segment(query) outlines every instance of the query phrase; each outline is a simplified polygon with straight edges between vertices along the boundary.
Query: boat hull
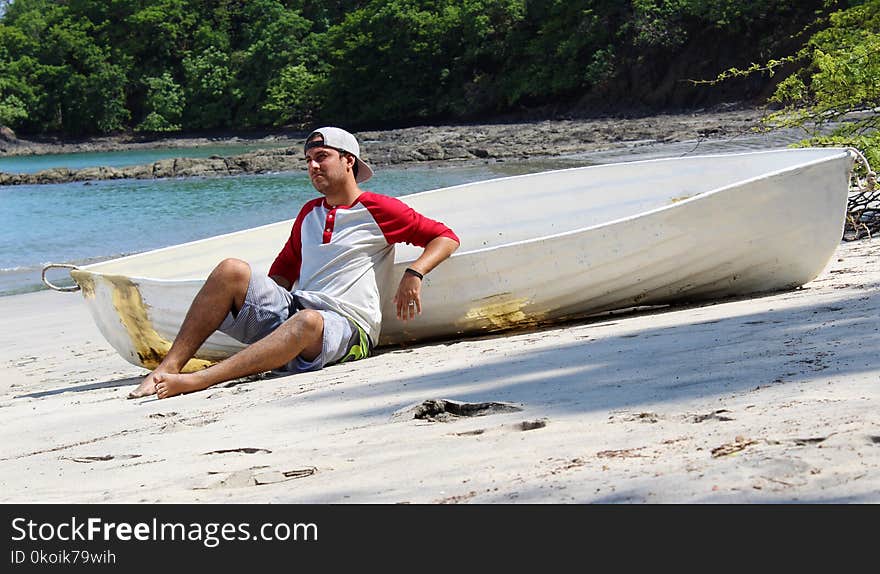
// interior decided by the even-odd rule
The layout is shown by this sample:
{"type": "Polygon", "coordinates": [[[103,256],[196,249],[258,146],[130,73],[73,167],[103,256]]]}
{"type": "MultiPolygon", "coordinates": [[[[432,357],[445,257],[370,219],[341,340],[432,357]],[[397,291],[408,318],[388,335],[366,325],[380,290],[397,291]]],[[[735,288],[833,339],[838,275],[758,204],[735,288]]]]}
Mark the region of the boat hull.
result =
{"type": "MultiPolygon", "coordinates": [[[[815,278],[829,261],[842,237],[852,157],[843,149],[773,151],[598,166],[508,178],[400,197],[419,211],[450,225],[462,239],[462,248],[423,280],[423,312],[415,321],[403,322],[394,317],[392,285],[382,286],[383,318],[380,346],[520,328],[631,307],[680,303],[771,292],[798,287],[815,278]],[[468,197],[494,213],[459,207],[468,197]],[[737,169],[747,173],[750,169],[763,172],[737,181],[737,169]],[[657,190],[638,191],[653,184],[644,174],[654,174],[657,190]],[[480,220],[480,216],[509,222],[509,227],[480,220]],[[565,205],[555,204],[554,189],[565,205]],[[541,205],[551,214],[541,218],[541,205]],[[564,221],[570,212],[578,221],[564,221]]],[[[289,233],[291,221],[84,267],[71,273],[104,337],[131,363],[153,369],[168,351],[192,300],[212,267],[228,256],[254,261],[255,272],[263,272],[289,233]],[[187,269],[188,277],[160,271],[161,266],[187,269]],[[143,267],[145,277],[130,271],[143,267]],[[153,268],[160,278],[147,276],[153,268]]],[[[220,360],[242,348],[241,344],[218,332],[204,344],[187,368],[191,371],[220,360]]],[[[395,253],[395,278],[419,254],[417,249],[404,246],[395,253]]]]}

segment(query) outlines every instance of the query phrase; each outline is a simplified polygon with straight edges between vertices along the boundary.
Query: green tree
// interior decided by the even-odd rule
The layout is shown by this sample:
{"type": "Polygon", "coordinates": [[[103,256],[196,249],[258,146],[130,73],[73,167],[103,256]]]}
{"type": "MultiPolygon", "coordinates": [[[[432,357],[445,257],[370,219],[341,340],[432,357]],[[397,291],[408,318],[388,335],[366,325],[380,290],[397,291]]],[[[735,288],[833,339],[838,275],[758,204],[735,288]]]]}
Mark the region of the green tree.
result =
{"type": "MultiPolygon", "coordinates": [[[[232,58],[234,63],[234,87],[240,95],[233,120],[237,125],[252,126],[279,124],[286,120],[279,117],[280,110],[272,106],[278,103],[283,89],[292,88],[310,88],[318,78],[306,69],[306,62],[314,61],[307,38],[312,24],[297,11],[287,8],[278,0],[251,0],[244,4],[237,18],[238,26],[232,58]],[[264,105],[275,96],[274,104],[264,105]]],[[[295,119],[296,114],[305,113],[315,100],[306,93],[300,94],[288,94],[298,103],[290,119],[295,119]]]]}
{"type": "Polygon", "coordinates": [[[506,40],[513,28],[523,17],[523,2],[519,0],[468,0],[463,2],[447,0],[374,0],[360,9],[349,12],[341,23],[331,26],[324,37],[320,52],[328,65],[327,80],[323,86],[324,116],[341,118],[347,122],[404,122],[472,113],[491,106],[497,96],[493,83],[505,55],[506,40]]]}
{"type": "Polygon", "coordinates": [[[183,89],[175,82],[170,73],[166,71],[161,76],[147,78],[143,81],[147,87],[146,108],[147,116],[134,130],[139,131],[147,131],[156,132],[177,131],[181,129],[179,122],[182,116],[184,105],[183,89]]]}
{"type": "Polygon", "coordinates": [[[443,72],[443,42],[453,29],[443,11],[446,3],[415,0],[376,0],[363,8],[347,14],[343,22],[330,28],[327,34],[328,48],[326,55],[330,68],[327,87],[325,114],[342,118],[342,122],[363,121],[379,121],[383,118],[414,118],[432,115],[435,97],[447,87],[443,72]]]}
{"type": "MultiPolygon", "coordinates": [[[[876,111],[880,106],[880,0],[868,0],[863,3],[831,14],[828,27],[815,33],[792,60],[802,64],[798,71],[782,80],[770,101],[780,105],[780,109],[768,115],[765,122],[772,127],[800,127],[807,131],[808,137],[804,143],[811,145],[849,145],[861,149],[873,165],[880,165],[880,118],[876,111]]],[[[769,68],[779,67],[785,60],[770,62],[769,68]]]]}
{"type": "Polygon", "coordinates": [[[0,79],[0,126],[17,126],[20,122],[28,118],[27,109],[25,103],[9,89],[9,82],[5,79],[0,79]]]}
{"type": "Polygon", "coordinates": [[[272,79],[268,87],[267,99],[262,109],[273,118],[272,123],[277,126],[291,124],[305,126],[312,120],[320,106],[320,96],[316,88],[321,82],[321,78],[307,69],[303,64],[288,66],[282,69],[276,78],[272,79]]]}
{"type": "Polygon", "coordinates": [[[6,83],[8,89],[16,90],[16,100],[25,106],[27,115],[16,114],[23,126],[75,134],[104,133],[123,128],[130,115],[125,105],[125,74],[123,69],[112,61],[109,50],[94,40],[94,27],[90,21],[75,14],[64,4],[42,0],[18,0],[9,7],[3,19],[3,28],[13,27],[18,31],[12,34],[7,30],[0,34],[0,61],[5,61],[0,76],[17,80],[6,83]]]}
{"type": "Polygon", "coordinates": [[[20,47],[27,41],[21,31],[0,23],[0,125],[6,125],[16,128],[24,123],[29,117],[28,110],[38,99],[33,87],[26,81],[30,74],[23,72],[33,60],[22,61],[21,55],[12,53],[14,47],[20,47]]]}
{"type": "Polygon", "coordinates": [[[49,48],[61,74],[50,74],[60,85],[57,107],[62,130],[68,133],[105,133],[122,129],[130,115],[125,105],[125,74],[121,67],[111,62],[107,50],[97,45],[89,34],[90,26],[88,22],[66,19],[50,29],[49,48]]]}
{"type": "Polygon", "coordinates": [[[232,87],[233,72],[230,68],[230,56],[216,47],[209,47],[199,53],[189,54],[184,58],[183,65],[185,76],[184,90],[186,105],[185,113],[189,127],[202,128],[228,127],[231,121],[230,112],[234,107],[239,95],[238,91],[232,87]]]}
{"type": "MultiPolygon", "coordinates": [[[[682,82],[686,77],[710,77],[742,61],[766,61],[771,55],[798,49],[792,35],[819,12],[832,12],[831,0],[581,0],[148,0],[14,0],[0,17],[0,119],[19,130],[84,135],[132,128],[146,130],[237,128],[330,121],[358,125],[398,125],[412,122],[462,120],[548,105],[592,111],[596,102],[608,101],[612,110],[641,105],[656,108],[700,104],[709,92],[682,82]]],[[[873,46],[865,39],[846,37],[838,47],[836,38],[817,36],[798,60],[820,73],[786,81],[784,94],[792,103],[811,90],[840,92],[861,79],[834,68],[836,48],[846,49],[871,61],[873,46]],[[846,85],[831,86],[828,77],[844,77],[846,85]]],[[[734,100],[766,93],[767,75],[726,90],[734,100]]],[[[860,18],[873,21],[876,1],[851,3],[867,8],[860,18]]],[[[725,89],[710,92],[719,101],[725,89]]],[[[831,27],[849,26],[841,20],[831,27]]]]}
{"type": "Polygon", "coordinates": [[[517,32],[512,43],[520,48],[514,52],[503,73],[504,103],[508,106],[534,105],[576,97],[607,81],[617,70],[616,54],[620,31],[629,9],[628,4],[611,0],[591,0],[584,2],[569,2],[565,0],[537,0],[526,3],[525,23],[517,32]]]}

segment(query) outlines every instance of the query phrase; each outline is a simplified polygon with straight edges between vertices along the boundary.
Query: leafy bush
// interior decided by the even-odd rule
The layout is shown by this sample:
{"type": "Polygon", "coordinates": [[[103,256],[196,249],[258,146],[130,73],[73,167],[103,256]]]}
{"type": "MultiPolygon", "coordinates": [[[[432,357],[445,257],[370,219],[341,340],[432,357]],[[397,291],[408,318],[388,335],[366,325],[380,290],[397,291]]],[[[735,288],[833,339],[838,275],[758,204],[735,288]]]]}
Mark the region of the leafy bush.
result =
{"type": "Polygon", "coordinates": [[[318,87],[322,81],[321,77],[311,72],[303,65],[290,65],[282,69],[278,77],[271,80],[268,89],[268,99],[263,105],[264,110],[274,118],[272,123],[277,126],[293,123],[297,123],[302,126],[312,120],[320,106],[320,97],[318,93],[318,87]]]}
{"type": "Polygon", "coordinates": [[[780,83],[770,101],[783,107],[767,116],[766,121],[771,127],[799,127],[805,129],[809,136],[803,143],[813,145],[846,145],[860,148],[873,165],[880,165],[880,115],[876,114],[880,106],[880,0],[869,0],[864,3],[830,14],[830,26],[815,33],[792,60],[803,62],[802,67],[780,83]]]}
{"type": "Polygon", "coordinates": [[[161,76],[146,78],[143,83],[147,86],[147,94],[145,106],[148,114],[140,124],[135,127],[135,131],[162,132],[178,131],[182,128],[179,123],[184,107],[183,89],[175,82],[170,73],[166,71],[161,76]]]}

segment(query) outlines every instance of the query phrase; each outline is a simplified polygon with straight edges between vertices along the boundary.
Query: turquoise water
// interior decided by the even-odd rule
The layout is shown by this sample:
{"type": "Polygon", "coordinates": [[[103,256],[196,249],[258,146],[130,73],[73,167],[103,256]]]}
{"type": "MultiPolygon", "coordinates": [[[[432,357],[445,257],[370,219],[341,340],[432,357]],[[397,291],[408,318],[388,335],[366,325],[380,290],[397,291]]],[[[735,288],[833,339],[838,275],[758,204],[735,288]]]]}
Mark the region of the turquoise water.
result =
{"type": "MultiPolygon", "coordinates": [[[[41,270],[46,263],[68,263],[81,265],[293,218],[304,201],[317,196],[304,171],[289,173],[228,177],[157,180],[117,180],[44,185],[0,186],[0,296],[42,289],[41,270]]],[[[492,163],[467,167],[451,162],[432,167],[382,168],[363,188],[394,196],[475,181],[560,168],[630,160],[782,147],[794,140],[788,134],[742,138],[713,141],[660,144],[587,153],[563,159],[492,163]]],[[[138,164],[153,161],[161,154],[181,155],[184,150],[146,150],[138,152],[79,154],[64,166],[108,165],[135,157],[138,164]]],[[[4,161],[58,162],[60,156],[31,156],[24,158],[0,158],[4,161]]],[[[51,271],[50,280],[59,285],[72,284],[66,270],[51,271]]],[[[202,148],[197,152],[213,156],[216,148],[202,148]]]]}
{"type": "Polygon", "coordinates": [[[13,173],[34,173],[47,169],[61,167],[76,169],[101,166],[116,167],[150,164],[158,160],[178,157],[203,158],[214,155],[227,156],[239,155],[261,149],[268,149],[282,146],[278,145],[217,145],[188,148],[160,148],[103,152],[82,152],[74,153],[0,157],[0,172],[13,173]]]}
{"type": "MultiPolygon", "coordinates": [[[[43,289],[40,277],[43,266],[48,263],[68,263],[80,265],[293,218],[303,203],[317,195],[304,172],[229,177],[156,180],[111,180],[94,182],[0,187],[0,296],[43,289]]],[[[490,164],[473,167],[447,167],[396,169],[382,169],[365,185],[365,189],[395,196],[451,185],[558,167],[569,167],[571,163],[544,163],[530,164],[490,164]]],[[[65,270],[52,270],[50,281],[59,285],[72,284],[65,270]]]]}

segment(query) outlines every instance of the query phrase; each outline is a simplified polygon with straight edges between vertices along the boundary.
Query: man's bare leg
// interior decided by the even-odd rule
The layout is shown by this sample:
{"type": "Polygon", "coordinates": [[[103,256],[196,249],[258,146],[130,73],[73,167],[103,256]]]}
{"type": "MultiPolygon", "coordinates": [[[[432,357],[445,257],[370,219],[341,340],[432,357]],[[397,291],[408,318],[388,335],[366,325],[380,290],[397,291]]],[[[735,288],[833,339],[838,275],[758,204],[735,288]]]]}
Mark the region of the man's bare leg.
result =
{"type": "Polygon", "coordinates": [[[313,360],[322,352],[323,338],[323,317],[315,310],[301,310],[270,334],[227,359],[206,369],[189,374],[157,373],[155,377],[158,397],[162,399],[184,393],[202,390],[215,384],[281,367],[301,354],[305,360],[313,360]]]}
{"type": "Polygon", "coordinates": [[[210,335],[217,330],[230,311],[241,309],[247,292],[251,272],[250,267],[246,262],[235,259],[225,259],[214,269],[191,304],[180,330],[170,349],[159,366],[144,379],[136,389],[129,394],[127,398],[138,398],[156,393],[156,377],[160,374],[169,374],[178,373],[210,335]]]}

